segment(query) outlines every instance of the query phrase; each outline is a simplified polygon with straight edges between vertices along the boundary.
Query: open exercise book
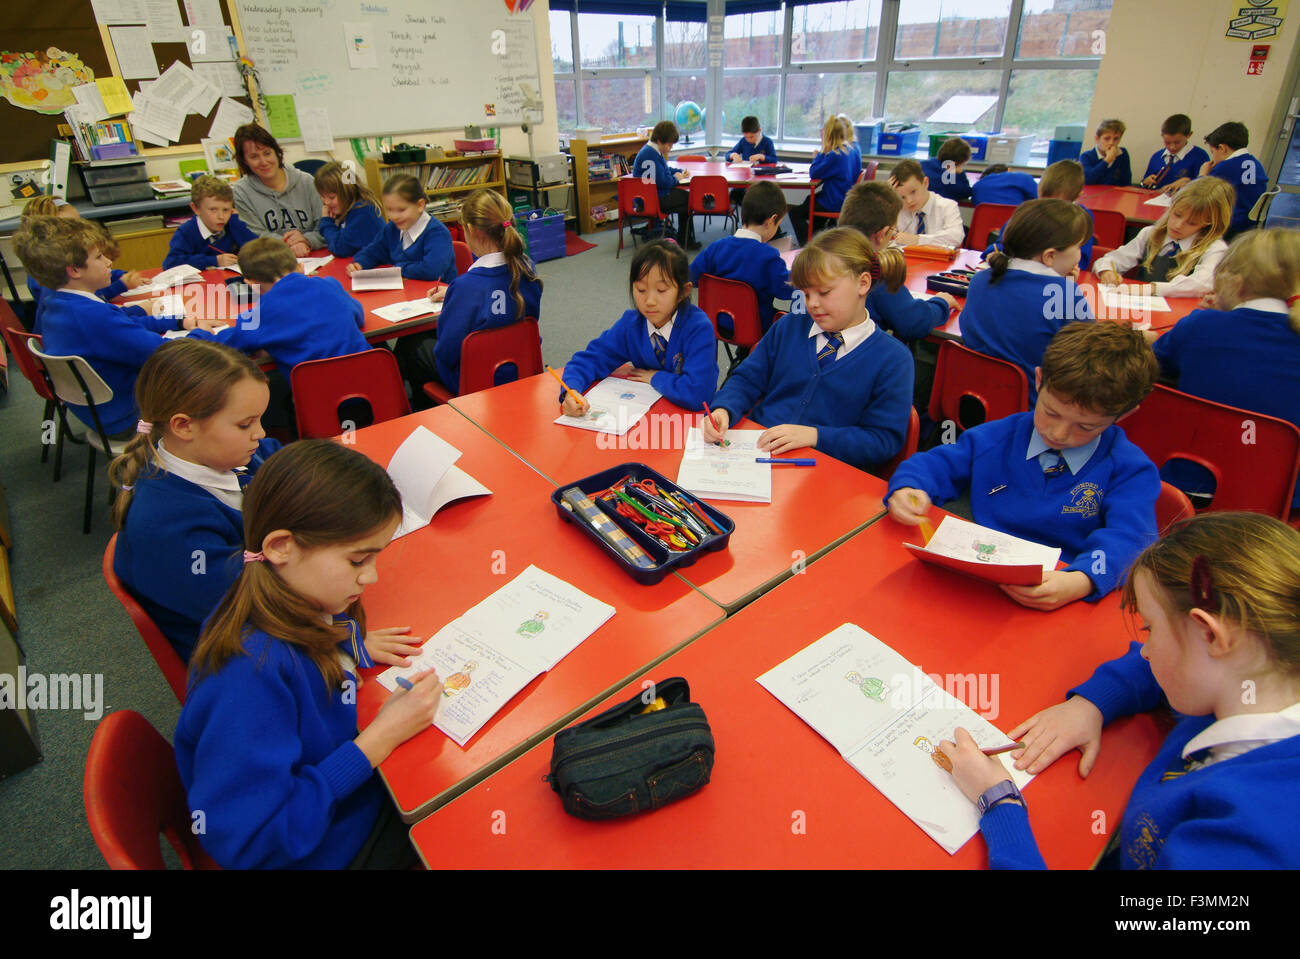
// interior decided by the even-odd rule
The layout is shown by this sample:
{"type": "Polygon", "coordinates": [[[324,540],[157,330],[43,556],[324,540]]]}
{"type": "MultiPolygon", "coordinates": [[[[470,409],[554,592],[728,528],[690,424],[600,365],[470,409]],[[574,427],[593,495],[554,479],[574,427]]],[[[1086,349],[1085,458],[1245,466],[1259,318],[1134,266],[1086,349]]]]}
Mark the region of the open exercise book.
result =
{"type": "Polygon", "coordinates": [[[1108,286],[1100,286],[1100,299],[1106,306],[1117,309],[1123,309],[1131,312],[1172,311],[1169,303],[1163,296],[1143,294],[1134,291],[1133,287],[1121,286],[1116,287],[1108,286]]]}
{"type": "Polygon", "coordinates": [[[903,544],[922,561],[947,568],[994,583],[1029,586],[1042,584],[1044,572],[1054,571],[1062,550],[1016,537],[951,516],[946,516],[924,548],[908,542],[903,544]]]}
{"type": "Polygon", "coordinates": [[[397,676],[408,677],[433,668],[445,686],[433,723],[461,747],[518,692],[542,672],[548,671],[609,619],[616,609],[587,595],[561,579],[531,565],[519,576],[428,638],[409,667],[392,667],[379,676],[380,683],[390,690],[398,689],[397,676]]]}
{"type": "Polygon", "coordinates": [[[370,310],[373,314],[391,323],[401,322],[421,316],[440,314],[443,305],[441,301],[435,303],[430,301],[427,296],[408,301],[404,301],[377,308],[370,310]]]}
{"type": "Polygon", "coordinates": [[[403,509],[402,521],[394,535],[395,539],[427,526],[438,511],[452,501],[473,496],[488,495],[492,492],[454,464],[462,453],[425,427],[419,426],[411,433],[394,454],[386,470],[401,494],[403,509]]]}
{"type": "Polygon", "coordinates": [[[705,442],[700,428],[692,427],[688,433],[677,481],[678,486],[703,499],[714,500],[771,503],[771,465],[755,461],[765,454],[757,449],[757,440],[763,430],[730,430],[724,435],[730,445],[725,447],[705,442]]]}
{"type": "Polygon", "coordinates": [[[584,396],[590,406],[584,415],[574,417],[562,414],[553,421],[557,424],[620,436],[625,434],[648,413],[662,395],[647,383],[610,376],[595,384],[584,396]]]}
{"type": "Polygon", "coordinates": [[[400,267],[393,266],[359,270],[350,274],[352,291],[397,290],[405,289],[400,267]]]}
{"type": "Polygon", "coordinates": [[[179,286],[192,283],[203,283],[203,277],[201,271],[187,264],[183,264],[158,273],[150,280],[141,285],[126,291],[122,296],[127,297],[165,292],[179,286]]]}
{"type": "MultiPolygon", "coordinates": [[[[978,831],[978,808],[962,794],[947,770],[933,757],[941,741],[952,740],[956,727],[965,728],[983,749],[1008,744],[1006,735],[943,689],[897,652],[854,624],[844,624],[761,676],[756,680],[834,746],[844,759],[910,819],[952,855],[978,831]]],[[[997,756],[1016,785],[1023,789],[1032,776],[1014,770],[1008,754],[997,756]]]]}
{"type": "MultiPolygon", "coordinates": [[[[334,260],[333,254],[320,257],[298,257],[297,261],[302,268],[304,275],[311,275],[334,260]]],[[[236,263],[219,268],[242,275],[242,270],[236,263]]]]}

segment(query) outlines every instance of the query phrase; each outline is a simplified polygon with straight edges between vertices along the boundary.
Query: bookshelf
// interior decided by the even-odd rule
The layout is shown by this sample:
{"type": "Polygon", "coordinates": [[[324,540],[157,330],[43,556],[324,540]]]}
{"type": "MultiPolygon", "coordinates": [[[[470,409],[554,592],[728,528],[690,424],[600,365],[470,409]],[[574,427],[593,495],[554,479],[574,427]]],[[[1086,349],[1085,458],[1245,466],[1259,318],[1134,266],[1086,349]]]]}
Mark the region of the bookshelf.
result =
{"type": "Polygon", "coordinates": [[[416,177],[425,187],[429,200],[428,213],[443,221],[459,221],[458,203],[478,189],[492,189],[506,196],[506,184],[502,154],[498,151],[491,153],[447,156],[416,163],[385,164],[373,156],[366,158],[366,173],[368,185],[377,198],[382,197],[383,182],[398,173],[408,173],[416,177]],[[456,206],[452,210],[443,204],[456,206]]]}
{"type": "Polygon", "coordinates": [[[573,158],[573,174],[578,206],[578,219],[583,232],[592,232],[617,223],[617,216],[611,220],[599,222],[592,219],[591,212],[593,206],[605,206],[617,213],[617,184],[620,173],[616,170],[610,179],[593,181],[590,177],[590,162],[607,156],[616,164],[625,164],[629,172],[631,163],[637,152],[648,142],[648,138],[631,135],[620,135],[593,142],[579,139],[570,141],[569,151],[573,158]]]}

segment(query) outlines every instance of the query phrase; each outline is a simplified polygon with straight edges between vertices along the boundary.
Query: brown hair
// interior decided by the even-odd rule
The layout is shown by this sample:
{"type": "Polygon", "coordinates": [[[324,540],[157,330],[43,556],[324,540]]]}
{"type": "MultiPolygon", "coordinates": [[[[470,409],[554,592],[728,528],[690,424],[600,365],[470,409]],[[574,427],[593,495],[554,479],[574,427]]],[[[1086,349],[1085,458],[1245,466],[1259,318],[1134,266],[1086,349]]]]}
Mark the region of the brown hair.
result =
{"type": "Polygon", "coordinates": [[[1077,200],[1085,183],[1085,175],[1082,165],[1079,161],[1066,159],[1055,162],[1046,168],[1038,186],[1038,197],[1060,199],[1072,203],[1077,200]]]}
{"type": "Polygon", "coordinates": [[[1166,118],[1163,122],[1160,131],[1162,135],[1178,135],[1190,137],[1192,130],[1192,121],[1186,114],[1174,114],[1166,118]]]}
{"type": "Polygon", "coordinates": [[[1096,136],[1099,137],[1107,132],[1113,132],[1122,136],[1126,131],[1126,126],[1120,119],[1103,119],[1098,125],[1096,129],[1096,136]]]}
{"type": "Polygon", "coordinates": [[[761,225],[773,216],[784,216],[787,210],[787,205],[784,194],[776,183],[768,181],[759,181],[745,190],[741,206],[741,222],[745,225],[761,225]]]}
{"type": "Polygon", "coordinates": [[[192,185],[191,196],[191,202],[197,206],[204,198],[211,197],[233,204],[234,200],[232,187],[226,181],[210,175],[204,175],[197,178],[192,185]]]}
{"type": "Polygon", "coordinates": [[[840,210],[839,225],[856,229],[870,237],[886,227],[894,226],[902,209],[902,199],[887,182],[873,180],[854,185],[847,194],[840,210]]]}
{"type": "Polygon", "coordinates": [[[150,433],[136,433],[109,466],[110,481],[120,490],[115,502],[112,515],[116,529],[122,529],[131,503],[135,484],[148,465],[161,466],[157,453],[157,441],[167,435],[171,418],[182,413],[194,420],[206,420],[225,406],[231,388],[245,377],[265,384],[267,377],[246,354],[215,342],[182,337],[164,341],[143,364],[136,382],[135,397],[141,420],[153,424],[150,433]]]}
{"type": "Polygon", "coordinates": [[[1183,616],[1196,608],[1215,613],[1225,620],[1261,637],[1271,664],[1288,675],[1300,674],[1300,533],[1275,517],[1243,512],[1212,512],[1176,524],[1164,537],[1141,552],[1131,567],[1121,594],[1124,609],[1137,611],[1136,580],[1139,573],[1145,573],[1162,608],[1172,616],[1183,616]],[[1202,560],[1208,580],[1195,595],[1192,584],[1194,567],[1200,566],[1202,560]],[[1210,586],[1208,601],[1203,586],[1210,586]]]}
{"type": "Polygon", "coordinates": [[[675,144],[680,139],[678,128],[672,120],[661,120],[653,127],[650,137],[650,143],[675,144]]]}
{"type": "Polygon", "coordinates": [[[1203,219],[1206,223],[1192,247],[1184,251],[1180,249],[1176,256],[1176,268],[1167,274],[1167,280],[1191,273],[1212,244],[1221,238],[1229,227],[1235,201],[1235,191],[1232,185],[1220,178],[1207,176],[1196,179],[1182,187],[1175,196],[1170,206],[1156,223],[1147,241],[1144,265],[1148,270],[1166,243],[1169,216],[1176,210],[1203,219]]]}
{"type": "Polygon", "coordinates": [[[241,247],[238,254],[238,264],[245,279],[261,283],[272,283],[297,270],[297,258],[292,250],[280,236],[268,235],[251,241],[241,247]]]}
{"type": "MultiPolygon", "coordinates": [[[[243,504],[245,549],[260,552],[267,536],[277,530],[288,530],[299,548],[306,550],[350,542],[367,536],[402,515],[401,497],[385,470],[360,452],[328,440],[301,440],[285,447],[267,459],[247,488],[243,504]]],[[[344,677],[337,653],[338,644],[350,637],[345,626],[324,623],[320,610],[286,584],[269,561],[247,563],[204,627],[191,660],[191,680],[197,681],[220,670],[228,661],[243,653],[242,644],[252,630],[260,630],[288,644],[300,647],[320,670],[328,689],[339,688],[344,677]]],[[[358,636],[365,636],[365,615],[359,598],[345,613],[358,624],[358,636]]]]}
{"type": "Polygon", "coordinates": [[[896,292],[906,278],[906,265],[901,251],[893,247],[877,251],[858,229],[839,227],[817,234],[798,254],[791,269],[791,279],[794,286],[803,290],[838,276],[868,274],[873,284],[883,282],[890,293],[896,292]]]}
{"type": "Polygon", "coordinates": [[[900,185],[909,180],[915,179],[923,183],[927,178],[923,169],[917,160],[910,158],[905,158],[895,165],[890,172],[890,179],[894,185],[900,185]]]}
{"type": "Polygon", "coordinates": [[[411,204],[416,204],[422,201],[427,202],[428,197],[420,181],[410,174],[396,174],[388,179],[383,185],[383,195],[396,194],[411,204]]]}
{"type": "Polygon", "coordinates": [[[1086,211],[1076,204],[1060,199],[1028,200],[1017,207],[1002,233],[1002,250],[993,252],[987,258],[992,274],[990,282],[995,283],[1004,275],[1012,258],[1033,259],[1049,249],[1063,250],[1083,243],[1090,233],[1091,221],[1086,211]]]}
{"type": "Polygon", "coordinates": [[[21,220],[26,220],[35,216],[57,216],[60,206],[52,195],[43,194],[30,199],[24,206],[21,212],[21,220]]]}
{"type": "Polygon", "coordinates": [[[235,158],[241,173],[247,176],[253,176],[252,172],[246,161],[244,153],[244,146],[248,143],[254,143],[271,149],[275,152],[280,167],[284,168],[284,152],[275,137],[270,134],[266,129],[255,123],[248,123],[238,128],[234,134],[233,143],[235,158]]]}
{"type": "Polygon", "coordinates": [[[1074,322],[1062,327],[1054,336],[1045,350],[1041,364],[1043,391],[1050,391],[1066,401],[1104,416],[1119,416],[1134,408],[1150,393],[1160,368],[1151,348],[1139,332],[1126,325],[1109,322],[1074,322]]]}
{"type": "Polygon", "coordinates": [[[959,137],[953,137],[944,141],[937,152],[936,159],[942,164],[949,161],[956,165],[963,165],[971,159],[972,151],[969,143],[959,137]]]}
{"type": "Polygon", "coordinates": [[[55,216],[33,216],[22,222],[13,240],[15,249],[26,270],[40,285],[50,289],[60,289],[68,283],[67,268],[84,269],[91,254],[98,249],[111,259],[118,255],[120,249],[102,224],[80,218],[66,218],[55,216]]]}
{"type": "Polygon", "coordinates": [[[339,215],[334,218],[336,224],[341,226],[354,206],[360,203],[368,204],[382,216],[383,212],[381,205],[370,189],[359,180],[353,168],[336,161],[332,161],[323,165],[314,175],[314,185],[319,195],[331,194],[339,198],[342,209],[339,215]]]}
{"type": "Polygon", "coordinates": [[[519,290],[520,282],[526,280],[540,283],[533,266],[525,252],[523,240],[513,222],[514,213],[504,197],[494,190],[480,189],[471,194],[461,207],[461,222],[484,234],[503,254],[510,272],[510,292],[516,307],[516,321],[524,318],[525,302],[519,290]]]}
{"type": "Polygon", "coordinates": [[[1223,308],[1232,309],[1240,303],[1253,298],[1274,298],[1288,301],[1289,321],[1292,330],[1300,335],[1300,300],[1290,302],[1300,290],[1300,231],[1280,228],[1250,230],[1234,239],[1227,253],[1217,266],[1215,276],[1216,299],[1223,308]],[[1238,279],[1240,284],[1229,282],[1230,277],[1238,279]]]}

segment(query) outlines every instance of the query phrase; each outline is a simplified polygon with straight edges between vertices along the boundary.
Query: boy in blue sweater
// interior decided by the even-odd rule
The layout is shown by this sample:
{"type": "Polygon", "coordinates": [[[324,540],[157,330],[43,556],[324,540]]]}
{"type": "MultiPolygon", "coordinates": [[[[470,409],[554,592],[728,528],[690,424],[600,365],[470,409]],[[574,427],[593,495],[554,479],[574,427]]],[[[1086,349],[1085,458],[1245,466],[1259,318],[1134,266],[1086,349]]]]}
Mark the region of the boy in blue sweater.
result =
{"type": "Polygon", "coordinates": [[[762,133],[759,117],[751,115],[742,119],[742,136],[728,156],[729,161],[750,161],[758,163],[775,163],[776,153],[773,141],[762,133]]]}
{"type": "Polygon", "coordinates": [[[1053,610],[1081,598],[1094,603],[1118,585],[1132,559],[1156,538],[1155,503],[1161,488],[1156,468],[1115,424],[1150,392],[1159,367],[1140,332],[1112,323],[1075,323],[1065,327],[1053,339],[1034,374],[1039,393],[1034,410],[976,426],[963,433],[957,442],[908,458],[892,476],[886,501],[892,517],[906,525],[916,525],[927,515],[932,501],[941,504],[969,492],[974,522],[1009,534],[1061,548],[1068,567],[1045,574],[1040,586],[1000,586],[1011,599],[1033,609],[1053,610]]]}
{"type": "MultiPolygon", "coordinates": [[[[678,184],[689,177],[679,169],[668,165],[666,159],[672,147],[679,139],[678,127],[671,121],[666,120],[658,122],[652,130],[650,140],[637,152],[632,165],[632,174],[647,184],[654,183],[662,213],[676,213],[678,217],[677,242],[686,249],[698,249],[693,233],[692,217],[686,212],[689,205],[688,191],[676,189],[678,184]]],[[[647,233],[652,236],[659,234],[647,233]]]]}
{"type": "Polygon", "coordinates": [[[163,268],[168,269],[180,265],[188,265],[200,270],[231,266],[237,263],[237,253],[241,246],[257,238],[234,212],[234,195],[229,184],[213,176],[205,175],[194,181],[191,193],[191,208],[196,215],[180,227],[173,234],[163,268]]]}
{"type": "Polygon", "coordinates": [[[803,295],[808,314],[792,314],[774,325],[722,388],[701,427],[706,442],[721,442],[728,427],[746,415],[769,427],[759,437],[758,446],[773,456],[809,446],[862,469],[885,462],[902,448],[910,414],[913,386],[912,358],[906,347],[876,327],[866,308],[867,293],[882,270],[875,251],[864,236],[853,229],[835,228],[819,234],[798,255],[791,276],[803,295]]]}
{"type": "Polygon", "coordinates": [[[921,161],[921,166],[929,182],[930,189],[939,195],[955,201],[963,201],[970,200],[972,196],[972,187],[964,170],[971,157],[972,153],[969,143],[959,137],[951,137],[941,145],[936,157],[921,161]]]}
{"type": "Polygon", "coordinates": [[[1096,148],[1082,152],[1079,159],[1084,168],[1086,184],[1093,185],[1129,186],[1132,178],[1129,153],[1119,144],[1126,129],[1125,123],[1117,119],[1105,119],[1097,126],[1095,137],[1096,148]]]}
{"type": "Polygon", "coordinates": [[[1011,171],[1006,164],[994,164],[985,169],[978,180],[972,187],[972,201],[977,206],[983,203],[996,203],[1014,206],[1038,196],[1037,183],[1033,176],[1025,173],[1011,171]]]}
{"type": "Polygon", "coordinates": [[[1209,147],[1210,159],[1202,168],[1202,172],[1222,179],[1232,186],[1237,196],[1230,226],[1223,238],[1228,241],[1241,232],[1252,229],[1257,225],[1248,217],[1259,198],[1267,191],[1269,180],[1262,163],[1247,151],[1249,137],[1246,125],[1236,122],[1230,122],[1220,125],[1204,138],[1209,147]]]}
{"type": "Polygon", "coordinates": [[[1182,113],[1167,117],[1160,128],[1164,147],[1154,152],[1149,162],[1140,185],[1154,189],[1178,188],[1200,175],[1201,167],[1211,159],[1204,149],[1190,143],[1192,127],[1190,118],[1182,113]]]}
{"type": "Polygon", "coordinates": [[[383,202],[389,222],[367,246],[357,252],[353,262],[347,265],[348,272],[370,269],[383,264],[389,264],[400,267],[402,276],[420,280],[439,280],[449,283],[456,275],[454,251],[450,234],[445,226],[426,212],[427,196],[418,180],[411,175],[399,174],[390,178],[384,185],[383,202]]]}

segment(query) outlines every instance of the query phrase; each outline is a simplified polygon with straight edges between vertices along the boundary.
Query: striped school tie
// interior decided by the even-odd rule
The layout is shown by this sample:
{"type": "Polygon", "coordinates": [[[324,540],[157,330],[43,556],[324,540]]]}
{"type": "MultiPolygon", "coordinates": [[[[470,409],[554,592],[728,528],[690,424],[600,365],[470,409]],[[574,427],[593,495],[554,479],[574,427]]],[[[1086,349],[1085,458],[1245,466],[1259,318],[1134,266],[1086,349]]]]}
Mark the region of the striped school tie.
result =
{"type": "Polygon", "coordinates": [[[652,333],[651,338],[652,344],[660,369],[664,369],[667,352],[667,343],[664,337],[658,333],[652,333]]]}
{"type": "Polygon", "coordinates": [[[236,478],[240,488],[241,492],[246,489],[252,478],[246,467],[241,467],[234,470],[236,478]]]}
{"type": "Polygon", "coordinates": [[[843,345],[843,337],[839,332],[824,334],[826,342],[822,349],[817,353],[817,361],[822,370],[828,369],[835,362],[837,350],[843,345]]]}
{"type": "Polygon", "coordinates": [[[916,232],[919,235],[926,233],[926,218],[923,211],[916,214],[917,228],[916,232]]]}
{"type": "Polygon", "coordinates": [[[1045,475],[1052,476],[1064,471],[1067,465],[1060,450],[1050,449],[1045,452],[1054,454],[1056,458],[1052,465],[1044,467],[1043,471],[1045,475]]]}

